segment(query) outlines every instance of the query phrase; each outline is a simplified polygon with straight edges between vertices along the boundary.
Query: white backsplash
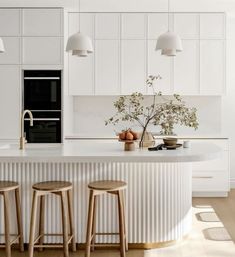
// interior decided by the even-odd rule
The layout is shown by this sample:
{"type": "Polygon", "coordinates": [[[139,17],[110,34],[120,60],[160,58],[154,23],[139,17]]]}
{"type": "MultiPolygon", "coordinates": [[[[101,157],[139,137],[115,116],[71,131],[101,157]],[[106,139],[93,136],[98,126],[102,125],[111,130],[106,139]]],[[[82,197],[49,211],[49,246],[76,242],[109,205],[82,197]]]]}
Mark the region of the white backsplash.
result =
{"type": "MultiPolygon", "coordinates": [[[[115,113],[115,110],[113,106],[113,103],[117,97],[105,96],[84,96],[80,97],[74,97],[74,134],[83,136],[92,137],[113,136],[115,132],[120,130],[124,127],[129,127],[129,124],[118,125],[115,127],[111,125],[105,126],[104,121],[115,113]]],[[[196,135],[221,134],[221,97],[213,96],[188,96],[183,98],[189,106],[195,107],[198,109],[199,125],[199,129],[195,131],[191,128],[188,128],[180,126],[175,127],[175,132],[179,135],[196,135]]],[[[157,133],[160,129],[160,127],[152,126],[148,129],[157,133]]],[[[132,125],[132,129],[139,130],[141,129],[132,125]]]]}

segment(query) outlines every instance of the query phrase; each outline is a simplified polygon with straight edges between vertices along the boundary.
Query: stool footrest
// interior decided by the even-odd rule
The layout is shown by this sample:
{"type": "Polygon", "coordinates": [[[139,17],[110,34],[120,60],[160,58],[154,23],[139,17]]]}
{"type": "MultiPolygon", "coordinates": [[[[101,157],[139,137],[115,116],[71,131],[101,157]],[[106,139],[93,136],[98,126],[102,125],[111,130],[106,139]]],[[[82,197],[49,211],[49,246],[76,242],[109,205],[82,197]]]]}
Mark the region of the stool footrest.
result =
{"type": "MultiPolygon", "coordinates": [[[[10,245],[14,244],[20,237],[20,235],[16,234],[10,234],[10,236],[14,236],[15,237],[10,243],[10,245]]],[[[1,244],[0,247],[1,248],[5,248],[5,244],[1,244]]],[[[0,236],[4,236],[4,234],[0,234],[0,236]]]]}
{"type": "Polygon", "coordinates": [[[102,248],[103,247],[108,248],[106,247],[111,248],[115,247],[119,248],[120,246],[120,244],[118,244],[112,243],[114,244],[108,243],[110,244],[100,243],[101,244],[97,243],[92,245],[93,247],[97,247],[102,248]]]}
{"type": "MultiPolygon", "coordinates": [[[[34,242],[34,248],[55,248],[53,247],[58,248],[62,248],[65,246],[62,244],[36,244],[37,241],[43,236],[64,236],[61,234],[44,234],[39,236],[38,237],[34,242]]],[[[67,244],[69,244],[73,238],[75,236],[71,235],[70,235],[67,241],[67,244]]]]}
{"type": "Polygon", "coordinates": [[[106,235],[119,235],[119,233],[118,232],[114,233],[112,233],[106,232],[108,233],[105,232],[103,233],[94,233],[93,235],[99,236],[106,235]]]}

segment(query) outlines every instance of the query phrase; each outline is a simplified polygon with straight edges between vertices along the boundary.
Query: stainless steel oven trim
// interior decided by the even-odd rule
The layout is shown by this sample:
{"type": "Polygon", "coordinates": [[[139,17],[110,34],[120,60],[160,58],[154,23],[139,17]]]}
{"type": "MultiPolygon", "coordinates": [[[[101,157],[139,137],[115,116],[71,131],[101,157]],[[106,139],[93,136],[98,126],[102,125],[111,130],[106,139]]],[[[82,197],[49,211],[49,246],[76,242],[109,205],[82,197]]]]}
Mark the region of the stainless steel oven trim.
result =
{"type": "MultiPolygon", "coordinates": [[[[60,121],[60,118],[33,118],[34,121],[60,121]]],[[[26,121],[27,121],[31,120],[28,118],[23,119],[26,121]]]]}
{"type": "Polygon", "coordinates": [[[63,110],[32,110],[32,109],[29,111],[34,112],[60,112],[63,110]]]}
{"type": "Polygon", "coordinates": [[[24,77],[24,80],[60,80],[60,77],[24,77]]]}

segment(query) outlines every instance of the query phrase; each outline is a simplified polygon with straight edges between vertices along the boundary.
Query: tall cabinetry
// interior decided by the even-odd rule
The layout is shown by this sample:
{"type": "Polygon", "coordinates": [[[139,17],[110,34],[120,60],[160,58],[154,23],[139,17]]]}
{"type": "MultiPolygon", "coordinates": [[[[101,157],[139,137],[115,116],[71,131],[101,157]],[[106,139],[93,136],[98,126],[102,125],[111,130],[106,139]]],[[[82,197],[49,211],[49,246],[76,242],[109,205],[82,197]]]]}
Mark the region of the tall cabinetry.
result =
{"type": "Polygon", "coordinates": [[[58,68],[62,69],[63,65],[63,10],[59,8],[47,9],[41,8],[37,9],[29,8],[25,9],[15,8],[4,9],[6,8],[0,10],[0,36],[3,39],[6,51],[0,54],[0,99],[1,103],[0,118],[1,122],[0,131],[0,140],[14,140],[19,137],[20,129],[20,115],[22,95],[22,69],[58,68]]]}
{"type": "MultiPolygon", "coordinates": [[[[179,53],[176,58],[168,58],[155,51],[156,44],[158,36],[166,31],[168,27],[168,13],[83,13],[81,16],[81,23],[82,31],[92,37],[94,45],[94,53],[86,60],[74,60],[74,57],[68,55],[69,71],[69,95],[111,95],[130,94],[136,91],[148,94],[152,92],[145,87],[145,80],[148,75],[153,74],[160,74],[163,78],[157,85],[158,89],[165,94],[179,93],[183,95],[221,95],[225,93],[225,42],[226,38],[225,31],[225,13],[178,13],[170,14],[169,25],[170,29],[177,32],[181,36],[183,43],[183,52],[179,53]]],[[[73,32],[73,27],[78,27],[78,13],[69,13],[68,32],[70,36],[73,32]]]]}

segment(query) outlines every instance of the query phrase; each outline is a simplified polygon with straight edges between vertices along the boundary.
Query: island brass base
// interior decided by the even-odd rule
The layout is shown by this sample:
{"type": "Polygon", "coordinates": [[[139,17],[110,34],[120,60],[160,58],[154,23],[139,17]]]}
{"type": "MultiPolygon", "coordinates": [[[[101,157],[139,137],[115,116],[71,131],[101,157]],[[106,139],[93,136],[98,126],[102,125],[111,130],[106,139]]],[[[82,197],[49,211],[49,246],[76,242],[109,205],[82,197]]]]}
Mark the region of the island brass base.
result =
{"type": "MultiPolygon", "coordinates": [[[[185,236],[181,239],[177,240],[173,240],[164,242],[148,243],[128,243],[128,249],[137,249],[148,250],[167,247],[174,245],[175,245],[182,242],[183,240],[187,239],[188,236],[185,236]]],[[[121,247],[118,245],[120,244],[101,244],[101,249],[113,249],[121,247]]],[[[80,248],[85,249],[85,244],[78,244],[78,249],[80,248]]]]}

